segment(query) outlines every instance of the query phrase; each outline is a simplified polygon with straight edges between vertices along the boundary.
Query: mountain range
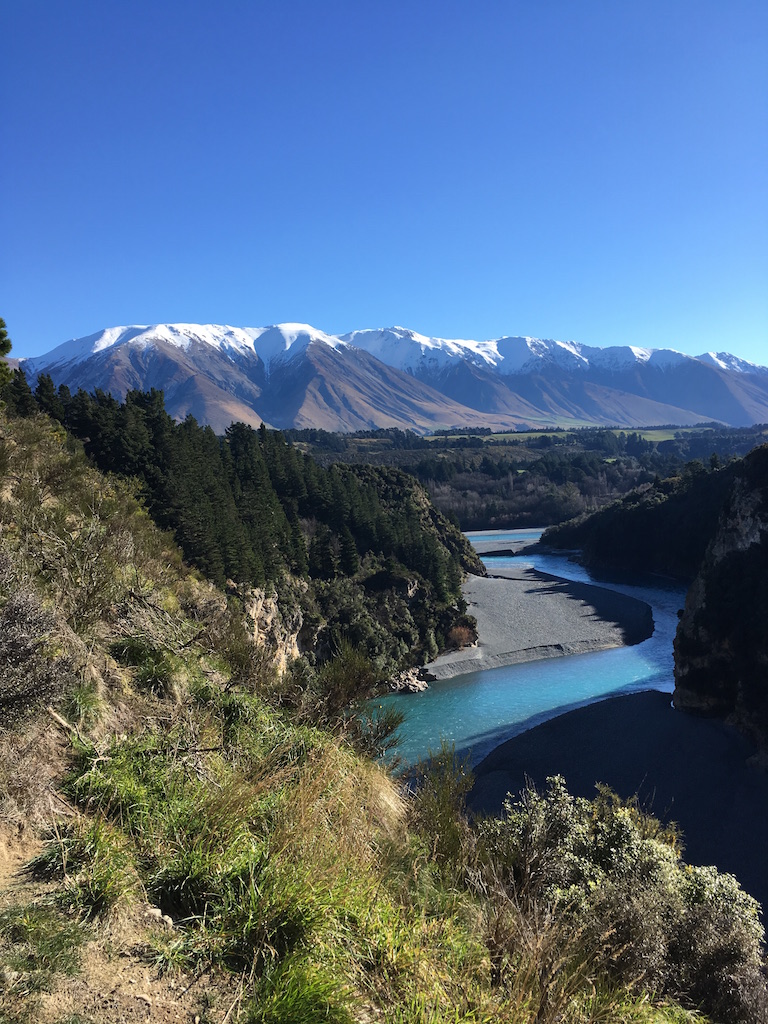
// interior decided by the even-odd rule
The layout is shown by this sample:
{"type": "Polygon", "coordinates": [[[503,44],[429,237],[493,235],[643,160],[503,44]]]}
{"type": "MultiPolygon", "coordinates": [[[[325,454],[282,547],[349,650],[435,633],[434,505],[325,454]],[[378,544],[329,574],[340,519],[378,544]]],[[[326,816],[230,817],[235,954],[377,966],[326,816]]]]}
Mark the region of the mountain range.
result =
{"type": "Polygon", "coordinates": [[[32,383],[39,373],[49,373],[56,384],[91,391],[99,388],[122,399],[130,389],[163,389],[169,413],[180,419],[190,414],[220,433],[235,420],[281,428],[319,428],[340,432],[391,426],[423,432],[454,426],[488,427],[495,430],[595,424],[630,428],[658,424],[688,425],[713,419],[737,427],[768,421],[768,369],[726,353],[706,353],[696,358],[673,350],[620,346],[603,348],[528,337],[506,337],[488,341],[456,340],[428,337],[401,327],[329,335],[307,324],[287,323],[261,328],[185,324],[115,327],[63,343],[44,355],[20,361],[32,383]]]}

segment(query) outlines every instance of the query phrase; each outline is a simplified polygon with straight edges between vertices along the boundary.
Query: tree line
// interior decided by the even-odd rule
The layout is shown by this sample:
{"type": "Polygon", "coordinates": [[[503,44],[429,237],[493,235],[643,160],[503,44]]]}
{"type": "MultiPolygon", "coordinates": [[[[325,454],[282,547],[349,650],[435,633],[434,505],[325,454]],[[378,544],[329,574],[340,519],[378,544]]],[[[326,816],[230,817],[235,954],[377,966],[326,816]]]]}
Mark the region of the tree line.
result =
{"type": "Polygon", "coordinates": [[[324,644],[329,650],[348,638],[364,645],[379,663],[406,663],[437,654],[454,626],[464,621],[460,586],[464,570],[481,568],[463,535],[432,506],[425,492],[412,477],[397,468],[334,464],[326,468],[288,443],[281,432],[234,422],[221,438],[191,417],[177,424],[165,410],[162,391],[129,391],[123,403],[100,390],[90,394],[55,386],[49,375],[40,375],[33,393],[22,371],[16,369],[1,393],[9,412],[21,417],[44,411],[68,430],[99,469],[135,479],[150,513],[160,526],[173,532],[186,558],[215,582],[263,586],[277,583],[287,574],[310,581],[305,610],[318,626],[336,623],[324,644]]]}

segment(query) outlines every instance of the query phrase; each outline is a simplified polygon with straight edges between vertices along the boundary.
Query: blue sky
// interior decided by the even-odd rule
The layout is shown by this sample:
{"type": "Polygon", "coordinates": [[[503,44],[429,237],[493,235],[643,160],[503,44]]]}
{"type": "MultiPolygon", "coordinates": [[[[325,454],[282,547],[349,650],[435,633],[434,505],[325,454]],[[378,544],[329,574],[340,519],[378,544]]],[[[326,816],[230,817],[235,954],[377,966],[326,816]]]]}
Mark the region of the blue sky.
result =
{"type": "Polygon", "coordinates": [[[329,332],[400,324],[427,334],[480,339],[525,334],[597,345],[621,344],[723,351],[768,364],[768,5],[762,0],[438,0],[269,0],[150,0],[6,0],[1,6],[0,308],[18,356],[40,353],[67,339],[119,324],[188,321],[257,326],[284,321],[304,321],[329,332]]]}

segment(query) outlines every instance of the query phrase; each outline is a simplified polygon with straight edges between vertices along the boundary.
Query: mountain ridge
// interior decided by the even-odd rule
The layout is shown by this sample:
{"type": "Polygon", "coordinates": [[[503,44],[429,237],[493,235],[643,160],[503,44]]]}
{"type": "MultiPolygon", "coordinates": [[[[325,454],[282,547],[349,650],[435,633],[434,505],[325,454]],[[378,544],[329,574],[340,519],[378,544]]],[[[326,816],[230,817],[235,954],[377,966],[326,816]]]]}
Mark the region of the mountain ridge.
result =
{"type": "Polygon", "coordinates": [[[689,356],[676,350],[620,346],[598,347],[519,335],[484,341],[430,337],[403,327],[357,330],[341,335],[328,334],[307,324],[293,322],[255,328],[177,323],[112,327],[59,345],[47,354],[20,361],[32,378],[46,372],[60,385],[92,391],[99,387],[122,399],[129,390],[164,389],[168,409],[178,419],[190,414],[221,432],[234,420],[285,428],[313,426],[341,432],[392,426],[423,432],[453,426],[480,426],[498,430],[548,426],[601,425],[632,427],[671,423],[688,425],[713,419],[737,427],[768,420],[768,369],[725,352],[689,356]]]}

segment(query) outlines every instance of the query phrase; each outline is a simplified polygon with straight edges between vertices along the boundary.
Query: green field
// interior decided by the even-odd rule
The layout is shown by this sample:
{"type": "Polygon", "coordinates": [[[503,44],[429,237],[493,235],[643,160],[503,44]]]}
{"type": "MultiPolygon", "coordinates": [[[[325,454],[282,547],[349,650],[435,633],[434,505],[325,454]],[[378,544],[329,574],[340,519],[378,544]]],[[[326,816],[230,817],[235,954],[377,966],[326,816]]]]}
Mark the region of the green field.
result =
{"type": "Polygon", "coordinates": [[[622,427],[602,427],[598,425],[575,420],[564,429],[544,428],[539,430],[509,431],[487,434],[465,432],[452,434],[426,435],[425,439],[429,441],[444,440],[458,440],[466,436],[481,437],[487,442],[512,441],[523,442],[537,440],[543,436],[566,437],[574,433],[578,434],[582,429],[607,430],[616,435],[623,433],[636,433],[646,440],[657,442],[674,439],[677,435],[699,433],[713,430],[712,427],[693,426],[689,427],[650,427],[644,428],[622,427]]]}

